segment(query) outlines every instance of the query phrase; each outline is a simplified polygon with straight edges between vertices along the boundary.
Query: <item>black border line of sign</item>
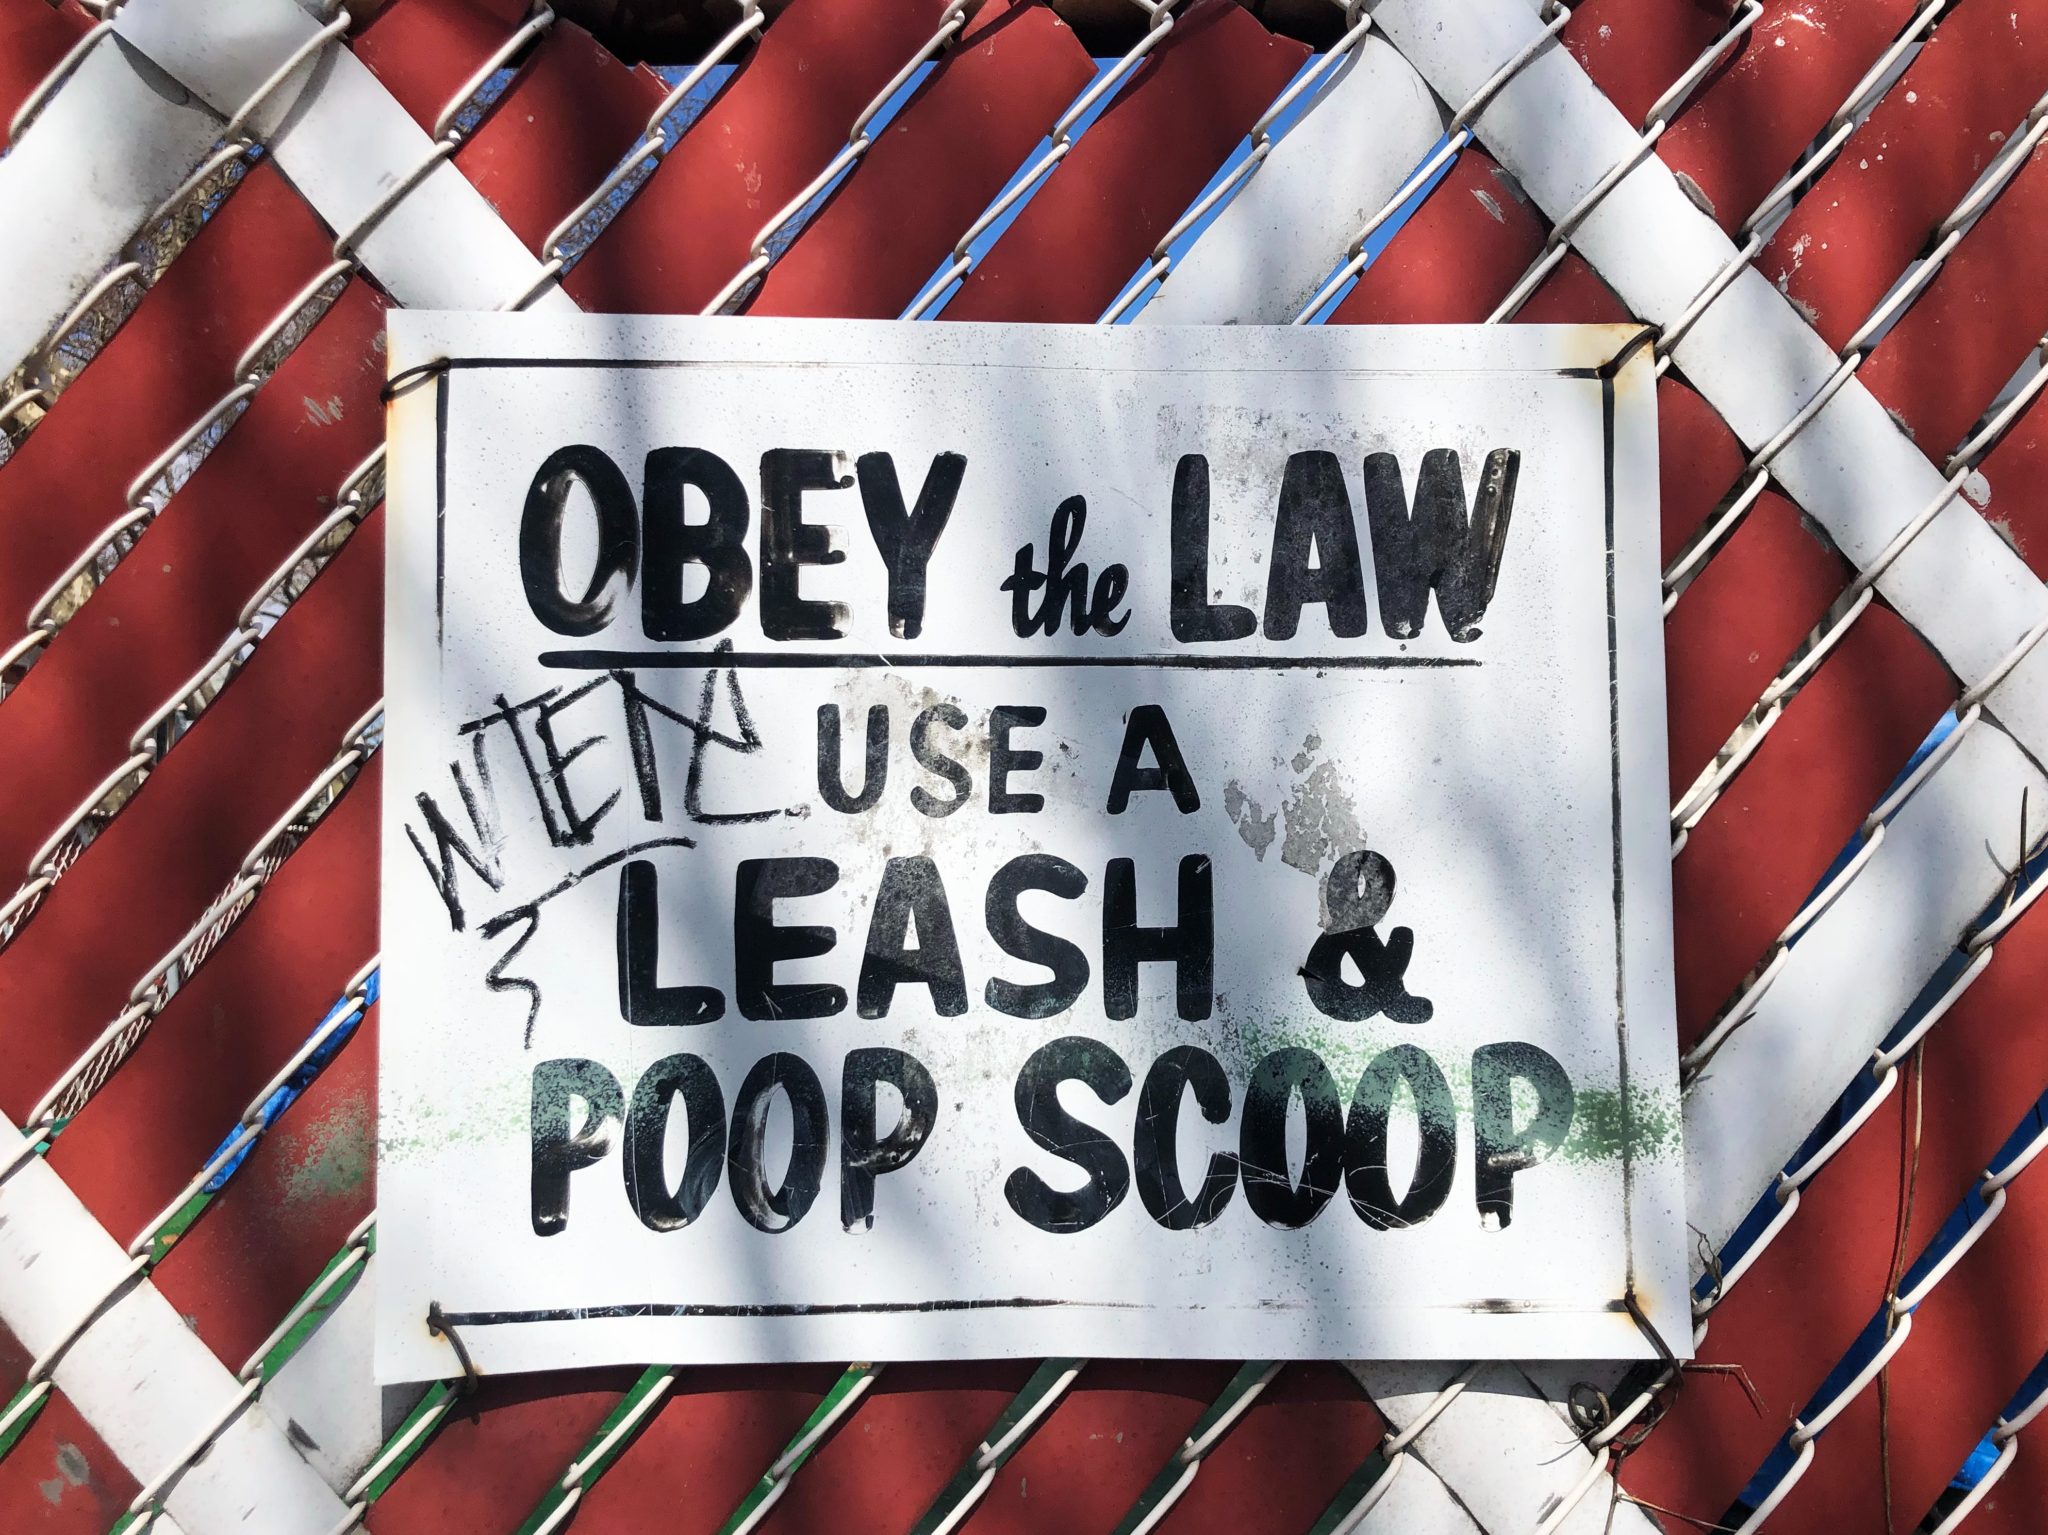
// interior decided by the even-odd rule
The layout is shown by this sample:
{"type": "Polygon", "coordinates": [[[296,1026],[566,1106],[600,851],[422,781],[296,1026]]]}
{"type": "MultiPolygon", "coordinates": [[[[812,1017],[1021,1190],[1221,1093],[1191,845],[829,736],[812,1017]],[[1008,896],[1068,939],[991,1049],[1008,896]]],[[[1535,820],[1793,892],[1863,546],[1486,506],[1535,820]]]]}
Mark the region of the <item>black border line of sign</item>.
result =
{"type": "MultiPolygon", "coordinates": [[[[1652,331],[1640,332],[1600,366],[1515,371],[1593,382],[1600,388],[1610,713],[1611,844],[1615,943],[1616,1041],[1621,1105],[1625,1287],[1623,1296],[1592,1308],[1482,1299],[1453,1303],[1456,1309],[1477,1313],[1540,1311],[1558,1315],[1593,1316],[1632,1310],[1635,1283],[1633,1218],[1634,1108],[1630,1082],[1625,977],[1626,943],[1616,581],[1615,378],[1652,331]]],[[[970,667],[1133,667],[1220,669],[1387,669],[1473,667],[1477,659],[1396,656],[1286,657],[891,656],[832,652],[651,652],[570,650],[541,652],[538,662],[552,668],[593,669],[625,664],[659,669],[781,667],[853,670],[908,665],[970,667]]],[[[797,1318],[811,1316],[1057,1309],[1138,1310],[1148,1303],[1017,1297],[883,1302],[737,1304],[648,1302],[575,1307],[445,1313],[446,1322],[469,1327],[623,1318],[797,1318]]],[[[416,380],[433,376],[436,386],[436,649],[445,649],[444,616],[450,375],[455,371],[542,368],[608,369],[700,366],[695,360],[489,357],[441,359],[395,374],[382,391],[387,403],[416,380]]]]}

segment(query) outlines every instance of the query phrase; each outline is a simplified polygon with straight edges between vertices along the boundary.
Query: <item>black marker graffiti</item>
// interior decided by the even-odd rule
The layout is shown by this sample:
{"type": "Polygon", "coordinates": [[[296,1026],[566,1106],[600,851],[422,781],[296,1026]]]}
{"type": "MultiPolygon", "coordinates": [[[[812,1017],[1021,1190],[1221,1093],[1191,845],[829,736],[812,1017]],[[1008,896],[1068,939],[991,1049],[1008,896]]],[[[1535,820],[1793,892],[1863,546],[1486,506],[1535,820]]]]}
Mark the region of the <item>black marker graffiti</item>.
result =
{"type": "MultiPolygon", "coordinates": [[[[743,824],[804,813],[804,806],[720,811],[702,804],[706,754],[715,749],[749,756],[762,746],[733,668],[706,671],[694,715],[678,711],[642,689],[632,671],[616,670],[569,690],[554,689],[516,704],[500,694],[492,711],[461,726],[469,747],[467,768],[459,758],[448,765],[469,831],[465,834],[430,792],[414,797],[421,824],[404,829],[455,931],[465,931],[469,921],[461,880],[465,869],[494,896],[505,888],[503,819],[486,749],[493,739],[510,742],[544,834],[555,847],[589,846],[599,826],[632,794],[644,821],[660,825],[666,815],[662,766],[654,729],[657,720],[681,726],[689,742],[682,798],[682,817],[693,825],[743,824]],[[616,710],[630,765],[630,779],[587,809],[588,793],[571,785],[570,770],[606,736],[590,735],[563,749],[554,725],[572,707],[588,715],[608,703],[616,710]],[[713,725],[721,690],[739,730],[730,735],[713,725]]],[[[477,929],[486,940],[520,929],[484,974],[489,991],[523,994],[527,1001],[523,1038],[530,1049],[543,1000],[540,984],[509,969],[538,932],[543,903],[617,863],[637,860],[621,874],[619,913],[620,1007],[627,1021],[652,1027],[711,1021],[722,1015],[726,999],[712,987],[655,985],[660,880],[653,864],[636,856],[652,849],[691,848],[696,843],[684,834],[638,841],[582,866],[545,892],[500,910],[477,929]]]]}

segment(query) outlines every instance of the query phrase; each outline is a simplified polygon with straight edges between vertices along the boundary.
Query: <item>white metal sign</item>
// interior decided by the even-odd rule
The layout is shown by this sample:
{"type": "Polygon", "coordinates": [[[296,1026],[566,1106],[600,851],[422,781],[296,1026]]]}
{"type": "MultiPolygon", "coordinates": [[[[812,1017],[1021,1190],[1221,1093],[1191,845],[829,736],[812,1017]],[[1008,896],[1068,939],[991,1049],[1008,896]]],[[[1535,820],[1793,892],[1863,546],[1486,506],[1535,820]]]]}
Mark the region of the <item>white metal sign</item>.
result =
{"type": "Polygon", "coordinates": [[[392,322],[378,1375],[388,1381],[452,1373],[447,1324],[486,1371],[607,1362],[1072,1355],[1636,1357],[1689,1344],[1669,908],[1652,354],[1625,327],[1106,329],[397,313],[392,322]]]}

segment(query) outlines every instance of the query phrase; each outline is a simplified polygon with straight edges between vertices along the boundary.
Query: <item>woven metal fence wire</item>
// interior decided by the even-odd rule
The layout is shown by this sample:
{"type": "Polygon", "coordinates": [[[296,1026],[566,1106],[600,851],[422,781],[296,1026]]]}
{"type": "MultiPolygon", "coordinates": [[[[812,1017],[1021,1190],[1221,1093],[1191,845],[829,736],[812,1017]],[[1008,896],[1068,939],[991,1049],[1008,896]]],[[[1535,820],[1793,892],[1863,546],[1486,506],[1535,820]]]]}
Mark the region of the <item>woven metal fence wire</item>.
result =
{"type": "Polygon", "coordinates": [[[1231,0],[1137,0],[1126,52],[1097,59],[1037,0],[811,0],[730,6],[701,62],[656,73],[525,0],[392,0],[351,13],[275,0],[0,0],[0,430],[0,1529],[47,1531],[1043,1531],[2039,1531],[2048,1528],[2048,1200],[2028,1166],[2048,1139],[2048,918],[2030,918],[2048,813],[2048,372],[2048,2],[2029,0],[1394,0],[1338,5],[1317,53],[1231,0]],[[1699,1359],[1685,1366],[1085,1361],[626,1370],[474,1380],[449,1341],[448,1379],[421,1392],[372,1388],[383,327],[392,305],[1145,324],[1638,322],[1658,358],[1679,999],[1699,1359]]]}

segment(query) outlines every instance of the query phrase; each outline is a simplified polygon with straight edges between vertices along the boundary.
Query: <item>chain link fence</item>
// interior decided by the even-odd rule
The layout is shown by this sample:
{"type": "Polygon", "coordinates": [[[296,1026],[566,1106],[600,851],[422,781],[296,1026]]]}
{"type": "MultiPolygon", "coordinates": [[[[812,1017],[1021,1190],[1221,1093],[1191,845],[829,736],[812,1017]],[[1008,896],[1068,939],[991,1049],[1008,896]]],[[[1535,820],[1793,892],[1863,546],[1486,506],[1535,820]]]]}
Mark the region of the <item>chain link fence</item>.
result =
{"type": "Polygon", "coordinates": [[[0,286],[0,1072],[0,1526],[46,1531],[875,1530],[1751,1531],[2048,1529],[2048,1457],[2032,1428],[2048,1395],[2048,1205],[2028,1175],[2048,1136],[2048,925],[2030,918],[2048,808],[2048,371],[2048,4],[2025,0],[1360,0],[1330,5],[1306,44],[1231,0],[1125,0],[1118,55],[1097,58],[1038,0],[739,0],[683,68],[628,66],[544,3],[394,0],[362,18],[282,0],[3,0],[0,286]],[[1659,370],[1677,945],[1698,1360],[1683,1366],[1079,1361],[626,1371],[479,1380],[447,1328],[448,1379],[419,1393],[370,1386],[368,1292],[373,1283],[383,313],[393,305],[1112,323],[1640,323],[1659,370]]]}

